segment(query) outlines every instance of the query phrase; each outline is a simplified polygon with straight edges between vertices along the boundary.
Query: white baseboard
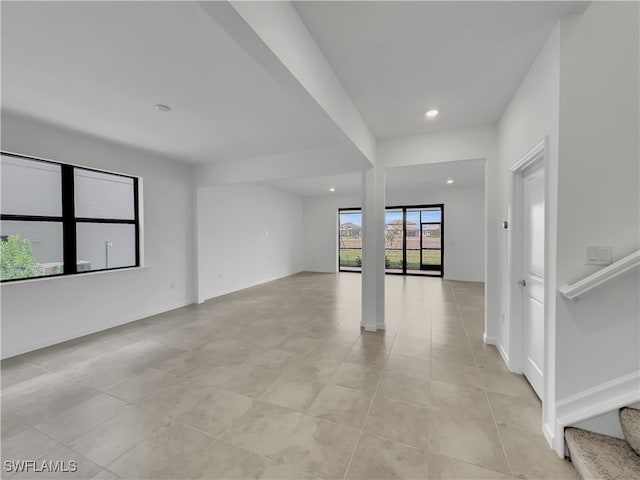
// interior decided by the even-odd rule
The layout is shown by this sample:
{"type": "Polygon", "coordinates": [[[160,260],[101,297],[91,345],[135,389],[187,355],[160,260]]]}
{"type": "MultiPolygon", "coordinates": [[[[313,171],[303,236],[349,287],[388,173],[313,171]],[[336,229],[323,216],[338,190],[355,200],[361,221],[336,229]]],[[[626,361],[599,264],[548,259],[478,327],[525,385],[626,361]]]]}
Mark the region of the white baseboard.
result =
{"type": "Polygon", "coordinates": [[[445,274],[444,279],[444,280],[455,281],[466,282],[483,283],[485,282],[484,277],[476,278],[477,277],[451,276],[445,274]]]}
{"type": "MultiPolygon", "coordinates": [[[[556,440],[557,436],[555,431],[553,427],[546,423],[542,423],[542,431],[548,445],[557,453],[556,445],[556,440]]],[[[562,455],[558,454],[564,458],[564,448],[562,451],[562,455]]]]}
{"type": "Polygon", "coordinates": [[[383,331],[387,329],[385,324],[378,323],[374,326],[375,325],[369,325],[362,322],[361,321],[360,327],[366,331],[371,332],[383,331]]]}
{"type": "Polygon", "coordinates": [[[492,345],[496,347],[507,368],[511,369],[509,361],[509,357],[504,349],[497,339],[492,337],[488,337],[485,332],[483,335],[483,340],[485,344],[492,345]]]}
{"type": "Polygon", "coordinates": [[[285,278],[304,272],[306,270],[298,270],[281,275],[277,275],[272,277],[268,277],[260,280],[243,284],[239,286],[221,290],[216,292],[198,293],[197,300],[199,304],[206,302],[206,301],[243,290],[267,283],[285,278]]]}
{"type": "Polygon", "coordinates": [[[554,448],[559,455],[564,455],[564,428],[566,427],[635,403],[640,401],[640,370],[628,374],[561,399],[556,404],[556,422],[554,448]]]}
{"type": "Polygon", "coordinates": [[[16,348],[2,349],[1,359],[5,359],[54,345],[119,326],[172,310],[186,306],[194,303],[194,299],[186,299],[176,303],[153,309],[134,315],[122,318],[104,325],[97,328],[82,329],[44,340],[25,345],[20,346],[16,348]]]}

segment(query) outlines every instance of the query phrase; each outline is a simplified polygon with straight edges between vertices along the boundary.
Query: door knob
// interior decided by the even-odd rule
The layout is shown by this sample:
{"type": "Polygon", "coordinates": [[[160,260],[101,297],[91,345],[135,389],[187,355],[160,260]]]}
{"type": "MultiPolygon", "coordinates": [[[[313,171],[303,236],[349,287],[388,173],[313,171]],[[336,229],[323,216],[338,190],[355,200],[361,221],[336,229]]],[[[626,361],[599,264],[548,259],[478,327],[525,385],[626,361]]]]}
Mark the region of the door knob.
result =
{"type": "Polygon", "coordinates": [[[522,280],[518,281],[518,285],[521,287],[525,287],[526,286],[526,282],[523,278],[522,280]]]}

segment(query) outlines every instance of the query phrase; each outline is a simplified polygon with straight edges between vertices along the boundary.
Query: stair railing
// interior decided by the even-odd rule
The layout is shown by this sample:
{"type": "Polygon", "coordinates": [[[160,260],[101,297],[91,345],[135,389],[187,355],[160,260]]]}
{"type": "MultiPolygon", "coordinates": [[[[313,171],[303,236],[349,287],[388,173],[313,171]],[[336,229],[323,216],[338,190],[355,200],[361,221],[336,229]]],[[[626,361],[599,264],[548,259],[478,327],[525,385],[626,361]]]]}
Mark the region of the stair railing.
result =
{"type": "Polygon", "coordinates": [[[568,284],[564,285],[557,290],[567,299],[574,300],[596,288],[626,273],[631,270],[640,266],[640,250],[629,255],[594,273],[570,285],[568,284]]]}

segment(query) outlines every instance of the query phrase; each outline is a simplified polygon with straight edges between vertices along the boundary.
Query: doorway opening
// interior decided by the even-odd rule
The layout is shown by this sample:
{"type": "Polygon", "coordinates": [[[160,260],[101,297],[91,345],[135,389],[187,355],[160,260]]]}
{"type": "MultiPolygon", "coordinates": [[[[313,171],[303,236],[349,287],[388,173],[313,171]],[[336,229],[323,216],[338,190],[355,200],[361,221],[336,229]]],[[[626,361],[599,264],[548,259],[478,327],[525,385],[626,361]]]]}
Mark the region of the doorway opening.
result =
{"type": "MultiPolygon", "coordinates": [[[[444,277],[444,204],[426,205],[387,207],[385,213],[385,272],[389,274],[430,276],[444,277]]],[[[339,271],[361,271],[362,261],[362,209],[339,209],[339,229],[338,233],[339,255],[339,271]]]]}

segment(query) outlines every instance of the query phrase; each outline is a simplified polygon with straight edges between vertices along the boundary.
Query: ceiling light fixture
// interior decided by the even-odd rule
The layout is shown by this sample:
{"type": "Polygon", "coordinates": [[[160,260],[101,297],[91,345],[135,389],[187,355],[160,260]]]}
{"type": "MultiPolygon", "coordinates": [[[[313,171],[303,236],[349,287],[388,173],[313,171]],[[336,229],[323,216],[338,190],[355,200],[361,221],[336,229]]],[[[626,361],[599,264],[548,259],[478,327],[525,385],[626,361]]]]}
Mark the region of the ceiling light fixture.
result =
{"type": "Polygon", "coordinates": [[[329,188],[330,193],[331,192],[335,192],[335,188],[334,187],[330,187],[332,188],[329,188]]]}
{"type": "Polygon", "coordinates": [[[167,105],[161,104],[156,104],[155,107],[158,111],[165,112],[169,112],[173,109],[167,105]]]}
{"type": "Polygon", "coordinates": [[[455,181],[451,178],[450,178],[446,180],[446,183],[449,184],[453,184],[454,182],[455,181]]]}
{"type": "Polygon", "coordinates": [[[439,110],[435,109],[431,109],[426,112],[425,115],[428,118],[432,118],[436,117],[439,113],[439,110]]]}

